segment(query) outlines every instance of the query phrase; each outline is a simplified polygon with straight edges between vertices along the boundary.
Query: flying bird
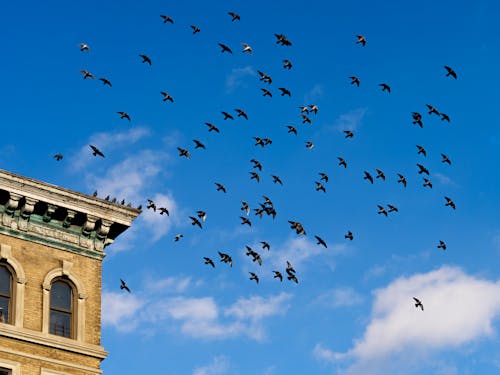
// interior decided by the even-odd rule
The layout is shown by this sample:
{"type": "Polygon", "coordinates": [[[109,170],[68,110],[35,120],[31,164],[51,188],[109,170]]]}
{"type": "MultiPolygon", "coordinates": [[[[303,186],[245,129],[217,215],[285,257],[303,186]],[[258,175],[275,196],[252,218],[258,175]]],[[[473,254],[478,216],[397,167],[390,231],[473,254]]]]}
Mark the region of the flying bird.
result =
{"type": "Polygon", "coordinates": [[[424,307],[422,303],[418,298],[414,297],[413,298],[415,301],[415,307],[418,308],[420,307],[422,311],[424,311],[424,307]]]}
{"type": "Polygon", "coordinates": [[[80,70],[81,74],[82,72],[83,78],[83,79],[90,78],[90,79],[94,79],[93,73],[92,75],[89,71],[85,70],[80,70]]]}
{"type": "Polygon", "coordinates": [[[142,58],[142,63],[146,63],[150,65],[150,66],[152,65],[152,61],[151,60],[147,55],[142,54],[138,55],[142,58]]]}
{"type": "Polygon", "coordinates": [[[406,188],[407,184],[406,178],[401,174],[397,173],[399,174],[397,174],[399,178],[397,182],[400,183],[402,183],[405,188],[406,188]]]}
{"type": "Polygon", "coordinates": [[[156,211],[156,205],[153,200],[149,199],[147,199],[148,203],[147,207],[145,208],[150,209],[152,209],[155,213],[156,211]]]}
{"type": "Polygon", "coordinates": [[[55,161],[59,161],[63,159],[63,154],[59,153],[55,154],[53,157],[57,160],[55,161]]]}
{"type": "Polygon", "coordinates": [[[173,103],[174,101],[173,97],[168,93],[166,92],[160,91],[162,92],[160,92],[163,97],[162,101],[165,102],[165,101],[169,101],[173,103]]]}
{"type": "Polygon", "coordinates": [[[398,208],[390,204],[387,205],[389,209],[388,212],[388,213],[393,212],[398,212],[398,208]]]}
{"type": "Polygon", "coordinates": [[[218,43],[218,44],[221,48],[221,53],[227,52],[232,54],[232,50],[226,45],[222,43],[218,43]]]}
{"type": "Polygon", "coordinates": [[[122,279],[120,279],[121,284],[120,286],[120,290],[125,290],[129,293],[131,293],[131,292],[130,288],[126,285],[126,282],[122,279]]]}
{"type": "Polygon", "coordinates": [[[345,160],[346,159],[344,159],[341,157],[337,157],[337,158],[339,161],[338,165],[340,166],[344,166],[342,167],[347,168],[347,164],[345,160]]]}
{"type": "Polygon", "coordinates": [[[268,249],[266,250],[270,251],[270,247],[269,243],[265,241],[261,241],[260,243],[262,244],[262,248],[264,249],[268,249]]]}
{"type": "Polygon", "coordinates": [[[433,186],[430,180],[426,178],[423,178],[424,182],[423,186],[426,187],[428,187],[432,189],[433,186]]]}
{"type": "Polygon", "coordinates": [[[231,22],[232,21],[233,22],[237,20],[239,21],[241,20],[240,15],[236,14],[238,13],[232,12],[228,12],[228,16],[229,14],[232,18],[231,22]]]}
{"type": "Polygon", "coordinates": [[[260,175],[256,172],[249,172],[250,175],[251,173],[251,178],[249,179],[254,179],[258,182],[260,182],[260,175]]]}
{"type": "Polygon", "coordinates": [[[435,115],[440,116],[440,114],[438,110],[434,107],[432,105],[426,104],[426,105],[428,109],[428,114],[437,114],[435,115]]]}
{"type": "Polygon", "coordinates": [[[455,71],[450,67],[448,66],[444,66],[444,68],[445,68],[447,72],[446,77],[450,76],[454,78],[455,79],[457,79],[457,75],[455,71]]]}
{"type": "Polygon", "coordinates": [[[188,150],[180,147],[177,147],[178,153],[179,151],[179,156],[181,157],[183,156],[187,158],[188,159],[190,159],[190,154],[188,150]]]}
{"type": "Polygon", "coordinates": [[[257,275],[255,273],[251,272],[249,272],[250,276],[249,280],[250,279],[251,280],[255,280],[257,284],[259,283],[259,279],[257,275]]]}
{"type": "Polygon", "coordinates": [[[360,81],[358,77],[356,76],[351,76],[349,77],[351,80],[350,84],[353,85],[355,84],[358,88],[360,85],[360,81]]]}
{"type": "Polygon", "coordinates": [[[257,71],[260,77],[259,80],[269,84],[273,83],[272,82],[272,77],[267,74],[259,70],[257,71]]]}
{"type": "Polygon", "coordinates": [[[419,149],[418,150],[417,154],[423,154],[421,155],[426,156],[426,150],[424,149],[425,148],[419,145],[417,145],[415,146],[419,149]]]}
{"type": "Polygon", "coordinates": [[[450,122],[451,121],[449,116],[447,114],[443,113],[441,113],[441,120],[444,121],[450,122]]]}
{"type": "Polygon", "coordinates": [[[261,96],[267,96],[272,97],[272,93],[268,90],[264,88],[261,88],[262,92],[263,90],[263,95],[261,96]]]}
{"type": "Polygon", "coordinates": [[[234,117],[230,114],[228,112],[222,111],[221,112],[224,117],[224,120],[229,120],[227,119],[234,120],[234,117]]]}
{"type": "Polygon", "coordinates": [[[376,169],[377,173],[376,179],[377,178],[381,178],[384,182],[386,179],[385,175],[382,170],[378,169],[376,169]]]}
{"type": "Polygon", "coordinates": [[[215,131],[216,133],[220,133],[219,129],[217,127],[210,123],[206,122],[205,125],[209,128],[208,131],[208,132],[215,131]]]}
{"type": "Polygon", "coordinates": [[[374,182],[374,180],[370,173],[366,171],[364,171],[364,175],[363,179],[365,179],[369,181],[369,182],[373,184],[374,182]]]}
{"type": "Polygon", "coordinates": [[[241,44],[243,48],[242,52],[244,53],[246,52],[251,55],[252,55],[253,51],[252,47],[246,43],[241,43],[241,44]]]}
{"type": "Polygon", "coordinates": [[[315,190],[318,191],[324,191],[322,192],[326,193],[326,189],[324,185],[320,182],[319,181],[315,181],[316,186],[315,190]]]}
{"type": "Polygon", "coordinates": [[[290,69],[292,68],[292,64],[290,60],[286,59],[284,60],[283,61],[283,68],[291,70],[290,69]]]}
{"type": "Polygon", "coordinates": [[[309,141],[306,141],[306,148],[311,149],[315,146],[314,145],[313,142],[309,141]]]}
{"type": "Polygon", "coordinates": [[[412,124],[416,124],[420,126],[419,127],[423,128],[422,115],[420,113],[416,112],[412,112],[412,116],[413,120],[412,124]]]}
{"type": "Polygon", "coordinates": [[[349,232],[345,235],[344,236],[345,238],[350,240],[352,241],[354,237],[353,238],[353,233],[351,231],[347,231],[349,232]]]}
{"type": "Polygon", "coordinates": [[[231,256],[225,253],[218,251],[218,253],[221,259],[220,260],[221,262],[228,263],[232,268],[232,260],[231,256]]]}
{"type": "Polygon", "coordinates": [[[274,273],[273,279],[274,278],[278,278],[280,281],[281,283],[283,280],[283,274],[282,276],[281,272],[273,270],[272,272],[274,273]]]}
{"type": "Polygon", "coordinates": [[[160,14],[160,16],[163,20],[163,23],[168,23],[166,22],[174,23],[174,20],[168,16],[164,15],[165,14],[160,14]]]}
{"type": "Polygon", "coordinates": [[[201,142],[199,140],[193,139],[193,141],[195,144],[195,149],[202,148],[202,149],[206,149],[206,146],[201,142]]]}
{"type": "Polygon", "coordinates": [[[441,153],[442,158],[441,162],[443,163],[447,163],[447,164],[451,165],[451,161],[446,155],[441,153]]]}
{"type": "Polygon", "coordinates": [[[297,135],[297,130],[294,126],[288,125],[287,126],[288,130],[287,133],[292,133],[296,135],[297,135]]]}
{"type": "Polygon", "coordinates": [[[325,247],[326,249],[327,247],[327,245],[325,241],[320,237],[316,235],[315,234],[316,241],[317,239],[317,244],[325,247]]]}
{"type": "Polygon", "coordinates": [[[387,91],[389,93],[391,92],[391,88],[388,84],[384,83],[379,84],[380,87],[382,87],[382,91],[387,91]]]}
{"type": "Polygon", "coordinates": [[[248,203],[245,201],[241,201],[242,206],[241,206],[240,210],[245,211],[247,215],[248,216],[250,212],[250,209],[248,203]]]}
{"type": "Polygon", "coordinates": [[[288,260],[287,262],[286,273],[288,274],[292,274],[296,273],[296,271],[293,267],[291,263],[288,260]]]}
{"type": "Polygon", "coordinates": [[[444,251],[446,250],[447,246],[445,242],[441,240],[439,240],[439,243],[437,247],[438,248],[442,249],[444,251]]]}
{"type": "Polygon", "coordinates": [[[388,214],[386,210],[383,206],[379,205],[376,206],[379,208],[379,209],[377,213],[380,214],[382,214],[386,216],[387,218],[388,214]]]}
{"type": "Polygon", "coordinates": [[[309,107],[306,105],[300,105],[302,106],[297,107],[301,109],[301,113],[305,113],[308,114],[309,112],[309,107]]]}
{"type": "Polygon", "coordinates": [[[312,125],[312,121],[306,114],[302,113],[301,114],[300,116],[302,117],[302,123],[307,123],[311,125],[312,125]]]}
{"type": "Polygon", "coordinates": [[[362,35],[356,35],[357,40],[356,43],[356,44],[360,44],[364,47],[366,44],[366,38],[362,35]]]}
{"type": "Polygon", "coordinates": [[[262,169],[262,163],[255,159],[251,159],[250,162],[254,164],[253,167],[254,168],[258,169],[260,172],[262,169]]]}
{"type": "Polygon", "coordinates": [[[195,225],[199,227],[201,229],[202,229],[202,225],[200,221],[195,217],[191,216],[188,217],[191,219],[191,225],[195,226],[195,225]]]}
{"type": "Polygon", "coordinates": [[[201,30],[198,26],[194,25],[191,25],[192,33],[193,35],[200,32],[201,30]]]}
{"type": "Polygon", "coordinates": [[[276,43],[281,45],[284,46],[291,46],[292,44],[286,37],[284,34],[276,34],[276,33],[274,34],[277,39],[276,43]]]}
{"type": "Polygon", "coordinates": [[[279,89],[281,92],[281,96],[285,96],[286,95],[290,97],[291,97],[291,92],[287,89],[283,87],[280,87],[279,89]]]}
{"type": "Polygon", "coordinates": [[[275,175],[271,175],[273,179],[273,183],[277,184],[275,183],[277,183],[281,185],[283,185],[283,183],[281,179],[277,176],[275,175]]]}
{"type": "Polygon", "coordinates": [[[217,189],[217,191],[221,191],[225,193],[226,193],[226,189],[222,184],[215,182],[215,184],[217,187],[216,191],[217,189]]]}
{"type": "Polygon", "coordinates": [[[204,261],[204,264],[212,266],[214,269],[215,267],[215,265],[212,259],[208,257],[203,257],[204,261]]]}
{"type": "Polygon", "coordinates": [[[238,114],[237,113],[237,117],[242,117],[246,119],[247,120],[248,120],[248,116],[245,111],[239,108],[235,109],[235,110],[238,114]]]}
{"type": "Polygon", "coordinates": [[[120,115],[120,119],[128,119],[126,120],[131,121],[130,115],[128,113],[121,111],[119,111],[116,113],[120,115]]]}
{"type": "Polygon", "coordinates": [[[351,130],[344,130],[345,138],[353,138],[354,134],[351,130]]]}
{"type": "Polygon", "coordinates": [[[296,234],[302,235],[306,235],[306,233],[301,223],[300,222],[292,221],[289,220],[288,222],[291,224],[290,228],[295,230],[296,234]]]}
{"type": "Polygon", "coordinates": [[[89,52],[90,51],[90,47],[85,43],[81,43],[79,44],[80,50],[80,51],[84,52],[83,51],[89,52]]]}
{"type": "Polygon", "coordinates": [[[298,284],[298,280],[295,274],[288,274],[287,279],[292,281],[298,284]]]}
{"type": "Polygon", "coordinates": [[[424,166],[420,164],[416,163],[418,164],[416,164],[419,169],[418,174],[425,174],[429,175],[429,173],[428,169],[424,166]]]}
{"type": "Polygon", "coordinates": [[[177,242],[182,238],[184,237],[183,234],[179,233],[180,234],[176,234],[174,238],[174,241],[177,242]]]}
{"type": "Polygon", "coordinates": [[[456,209],[456,205],[455,204],[451,198],[445,196],[444,199],[445,197],[446,202],[445,206],[448,206],[455,210],[456,209]]]}
{"type": "Polygon", "coordinates": [[[158,210],[160,211],[160,215],[162,215],[167,214],[165,215],[169,216],[169,210],[167,208],[163,207],[159,207],[158,210]]]}
{"type": "Polygon", "coordinates": [[[105,157],[105,155],[96,147],[92,145],[89,145],[89,146],[92,150],[93,151],[92,155],[95,156],[100,155],[98,156],[105,157]]]}
{"type": "Polygon", "coordinates": [[[252,226],[250,225],[252,225],[250,220],[248,218],[241,216],[240,215],[241,223],[239,224],[244,225],[252,226]]]}
{"type": "Polygon", "coordinates": [[[112,85],[110,81],[107,79],[102,77],[98,79],[103,82],[103,85],[107,85],[111,87],[112,85]]]}

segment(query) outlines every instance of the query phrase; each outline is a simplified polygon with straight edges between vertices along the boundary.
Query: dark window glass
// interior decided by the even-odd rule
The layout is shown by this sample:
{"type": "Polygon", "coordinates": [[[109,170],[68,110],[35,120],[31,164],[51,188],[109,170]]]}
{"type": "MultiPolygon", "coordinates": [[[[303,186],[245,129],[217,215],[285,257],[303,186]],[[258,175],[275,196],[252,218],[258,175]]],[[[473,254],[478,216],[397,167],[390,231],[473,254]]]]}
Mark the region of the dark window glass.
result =
{"type": "Polygon", "coordinates": [[[11,375],[11,370],[3,368],[0,368],[0,375],[11,375]]]}
{"type": "Polygon", "coordinates": [[[72,326],[73,292],[72,288],[67,282],[60,280],[53,282],[51,289],[50,302],[50,333],[68,338],[72,337],[72,326]]]}
{"type": "Polygon", "coordinates": [[[4,265],[0,265],[0,322],[4,323],[8,323],[9,319],[11,300],[12,276],[8,268],[4,265]]]}

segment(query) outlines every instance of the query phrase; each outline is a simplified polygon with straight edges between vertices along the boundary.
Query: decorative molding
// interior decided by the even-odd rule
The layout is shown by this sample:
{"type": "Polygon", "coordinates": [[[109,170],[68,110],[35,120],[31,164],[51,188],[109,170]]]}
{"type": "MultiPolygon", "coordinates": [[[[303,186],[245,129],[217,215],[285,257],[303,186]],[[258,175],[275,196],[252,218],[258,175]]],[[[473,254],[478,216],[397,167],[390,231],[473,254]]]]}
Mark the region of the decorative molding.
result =
{"type": "Polygon", "coordinates": [[[21,364],[17,362],[12,361],[5,359],[0,359],[0,367],[3,368],[11,370],[11,375],[21,375],[21,364]]]}
{"type": "Polygon", "coordinates": [[[21,264],[13,257],[12,258],[11,246],[4,244],[0,244],[0,260],[5,260],[9,266],[13,269],[14,273],[13,277],[14,277],[15,284],[13,288],[13,298],[14,302],[13,311],[13,320],[12,324],[18,327],[22,327],[24,320],[24,301],[26,278],[25,273],[21,264]]]}

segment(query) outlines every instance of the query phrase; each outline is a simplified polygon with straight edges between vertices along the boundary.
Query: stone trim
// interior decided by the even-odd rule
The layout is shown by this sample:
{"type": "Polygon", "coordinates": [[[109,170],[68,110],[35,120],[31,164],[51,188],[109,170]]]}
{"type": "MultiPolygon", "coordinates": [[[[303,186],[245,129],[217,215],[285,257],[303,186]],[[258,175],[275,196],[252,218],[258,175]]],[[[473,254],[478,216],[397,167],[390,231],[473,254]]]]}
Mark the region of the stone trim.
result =
{"type": "Polygon", "coordinates": [[[20,368],[21,367],[20,363],[12,361],[5,359],[0,359],[0,366],[1,368],[5,368],[11,370],[11,374],[14,375],[21,375],[20,368]]]}
{"type": "Polygon", "coordinates": [[[22,266],[12,255],[11,250],[11,246],[4,244],[0,244],[0,260],[5,260],[9,266],[13,269],[14,273],[13,277],[15,283],[12,297],[14,302],[13,306],[14,310],[13,320],[12,324],[18,327],[23,327],[24,317],[24,300],[26,279],[24,271],[22,266]]]}

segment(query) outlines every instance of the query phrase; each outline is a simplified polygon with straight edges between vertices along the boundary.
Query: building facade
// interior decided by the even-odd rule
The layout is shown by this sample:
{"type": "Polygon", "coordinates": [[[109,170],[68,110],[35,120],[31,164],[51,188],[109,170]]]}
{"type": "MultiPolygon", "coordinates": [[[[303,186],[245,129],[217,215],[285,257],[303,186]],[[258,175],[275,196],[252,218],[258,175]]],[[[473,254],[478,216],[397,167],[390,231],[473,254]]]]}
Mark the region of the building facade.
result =
{"type": "Polygon", "coordinates": [[[108,354],[101,345],[101,268],[105,247],[112,243],[116,237],[126,230],[140,213],[138,209],[72,191],[53,185],[0,170],[0,375],[92,375],[101,373],[100,363],[108,354]]]}

